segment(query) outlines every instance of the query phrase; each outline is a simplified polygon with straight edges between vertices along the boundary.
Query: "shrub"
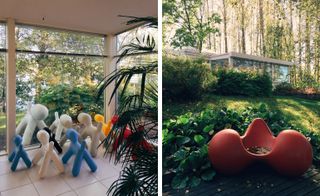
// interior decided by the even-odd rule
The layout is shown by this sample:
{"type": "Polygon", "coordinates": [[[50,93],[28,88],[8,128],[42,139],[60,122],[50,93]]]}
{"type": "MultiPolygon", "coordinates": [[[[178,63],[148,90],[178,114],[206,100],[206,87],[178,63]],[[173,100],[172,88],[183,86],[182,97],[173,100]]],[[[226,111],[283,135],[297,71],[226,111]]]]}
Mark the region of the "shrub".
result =
{"type": "Polygon", "coordinates": [[[300,129],[296,124],[290,124],[286,118],[278,112],[269,110],[265,104],[262,104],[255,108],[249,107],[241,111],[239,111],[232,109],[222,108],[214,110],[205,110],[200,113],[194,114],[190,113],[180,116],[175,119],[166,120],[163,124],[163,165],[164,171],[170,171],[174,176],[171,182],[171,186],[176,189],[198,186],[202,180],[207,181],[213,179],[215,172],[210,163],[208,156],[207,144],[211,139],[214,134],[223,129],[227,128],[231,128],[237,131],[242,135],[254,118],[263,118],[276,136],[280,131],[288,129],[294,129],[300,131],[307,137],[309,137],[313,148],[314,158],[314,163],[319,166],[320,154],[320,139],[319,134],[300,129]]]}
{"type": "Polygon", "coordinates": [[[234,95],[251,96],[255,97],[256,96],[270,96],[272,92],[272,82],[270,76],[266,74],[260,73],[256,71],[239,71],[231,69],[219,69],[216,73],[217,77],[216,92],[223,95],[234,95]]]}
{"type": "Polygon", "coordinates": [[[282,95],[292,95],[290,94],[294,93],[295,89],[291,84],[286,82],[282,82],[275,86],[275,88],[273,92],[275,93],[273,94],[282,95]]]}
{"type": "Polygon", "coordinates": [[[299,97],[307,99],[316,99],[320,100],[320,89],[313,87],[305,87],[305,88],[294,86],[292,84],[283,82],[285,83],[279,83],[275,88],[273,92],[276,95],[283,95],[299,97]]]}
{"type": "Polygon", "coordinates": [[[39,96],[37,102],[43,104],[47,106],[49,110],[49,115],[46,122],[52,123],[54,119],[54,112],[58,112],[60,116],[62,114],[67,114],[71,116],[75,120],[77,116],[80,112],[87,112],[92,114],[97,113],[103,113],[104,104],[102,98],[96,101],[96,88],[91,86],[74,87],[64,84],[59,84],[42,91],[39,96]]]}
{"type": "Polygon", "coordinates": [[[195,60],[189,59],[176,58],[164,56],[163,59],[163,94],[164,100],[179,101],[184,101],[193,100],[199,98],[204,89],[205,85],[210,73],[209,66],[204,60],[200,59],[195,60]]]}

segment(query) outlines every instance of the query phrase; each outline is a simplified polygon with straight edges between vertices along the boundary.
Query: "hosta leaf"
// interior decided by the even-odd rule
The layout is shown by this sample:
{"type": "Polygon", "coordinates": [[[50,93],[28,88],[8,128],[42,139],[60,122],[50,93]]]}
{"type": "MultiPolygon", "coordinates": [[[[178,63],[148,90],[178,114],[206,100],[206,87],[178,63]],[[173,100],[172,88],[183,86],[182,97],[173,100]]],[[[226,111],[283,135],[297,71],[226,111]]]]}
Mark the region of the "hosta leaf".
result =
{"type": "Polygon", "coordinates": [[[217,173],[213,170],[208,170],[204,171],[204,172],[201,176],[201,178],[205,181],[209,181],[213,179],[213,178],[216,174],[217,173]]]}
{"type": "Polygon", "coordinates": [[[201,179],[195,176],[193,176],[190,181],[189,184],[191,188],[193,188],[197,186],[201,183],[201,179]]]}
{"type": "Polygon", "coordinates": [[[178,145],[182,145],[188,143],[191,139],[189,137],[178,135],[176,138],[176,142],[178,145]]]}
{"type": "Polygon", "coordinates": [[[188,123],[189,121],[189,119],[185,117],[180,117],[177,121],[178,124],[183,124],[184,125],[188,123]]]}
{"type": "Polygon", "coordinates": [[[208,125],[202,130],[207,133],[211,131],[212,129],[213,131],[214,125],[208,125]]]}
{"type": "Polygon", "coordinates": [[[189,178],[188,176],[178,175],[176,175],[173,179],[171,183],[172,188],[175,189],[182,189],[186,187],[187,185],[187,181],[188,183],[189,178]]]}
{"type": "Polygon", "coordinates": [[[185,151],[183,148],[179,150],[175,153],[174,152],[174,156],[173,154],[175,160],[178,161],[185,159],[185,158],[187,155],[186,149],[185,151]]]}
{"type": "Polygon", "coordinates": [[[203,144],[205,139],[202,135],[195,135],[194,137],[194,141],[199,144],[203,144]]]}

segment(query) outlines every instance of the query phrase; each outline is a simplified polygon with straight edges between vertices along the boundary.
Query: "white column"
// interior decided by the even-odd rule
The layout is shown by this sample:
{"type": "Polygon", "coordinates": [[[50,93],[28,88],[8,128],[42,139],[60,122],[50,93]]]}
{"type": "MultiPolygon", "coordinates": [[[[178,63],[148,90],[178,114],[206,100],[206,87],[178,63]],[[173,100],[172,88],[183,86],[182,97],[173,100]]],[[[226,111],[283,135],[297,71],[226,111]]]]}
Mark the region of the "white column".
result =
{"type": "Polygon", "coordinates": [[[14,148],[13,143],[13,138],[15,134],[16,124],[16,53],[15,30],[15,23],[14,19],[10,18],[7,21],[7,41],[8,45],[7,60],[6,74],[7,78],[6,89],[6,100],[7,122],[7,152],[10,153],[12,152],[14,148]]]}
{"type": "MultiPolygon", "coordinates": [[[[106,36],[104,46],[105,46],[104,51],[104,55],[108,56],[105,61],[105,65],[104,74],[106,76],[113,72],[113,71],[117,69],[116,66],[116,61],[114,58],[116,54],[117,50],[116,43],[116,36],[114,35],[110,35],[110,34],[106,36]]],[[[112,100],[110,104],[108,104],[113,90],[115,85],[114,83],[110,84],[105,91],[104,97],[105,119],[107,120],[109,119],[113,116],[116,109],[116,100],[117,96],[115,96],[112,100]]]]}

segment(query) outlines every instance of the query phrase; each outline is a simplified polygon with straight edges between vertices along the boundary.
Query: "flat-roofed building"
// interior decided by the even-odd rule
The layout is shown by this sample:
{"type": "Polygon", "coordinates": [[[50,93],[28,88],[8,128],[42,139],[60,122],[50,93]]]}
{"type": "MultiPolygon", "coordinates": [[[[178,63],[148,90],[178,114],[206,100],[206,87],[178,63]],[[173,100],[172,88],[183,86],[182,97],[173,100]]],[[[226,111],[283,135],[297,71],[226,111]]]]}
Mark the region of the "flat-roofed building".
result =
{"type": "Polygon", "coordinates": [[[212,69],[219,66],[226,67],[241,69],[253,69],[262,70],[270,74],[273,82],[275,84],[282,82],[290,82],[290,70],[293,63],[291,62],[275,59],[264,57],[232,52],[224,54],[212,56],[209,60],[212,69]]]}

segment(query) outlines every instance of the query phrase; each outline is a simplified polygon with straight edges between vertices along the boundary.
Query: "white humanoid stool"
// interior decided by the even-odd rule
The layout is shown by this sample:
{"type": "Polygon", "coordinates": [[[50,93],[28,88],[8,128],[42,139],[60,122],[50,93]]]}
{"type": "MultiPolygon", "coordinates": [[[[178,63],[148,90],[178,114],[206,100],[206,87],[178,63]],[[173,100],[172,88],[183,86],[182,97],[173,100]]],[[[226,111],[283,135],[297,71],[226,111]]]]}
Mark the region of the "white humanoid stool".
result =
{"type": "Polygon", "coordinates": [[[95,157],[97,154],[97,148],[100,143],[100,139],[103,138],[102,132],[101,131],[102,127],[102,123],[98,123],[98,125],[97,127],[92,124],[92,119],[90,115],[86,113],[80,113],[77,118],[80,123],[85,126],[81,132],[80,136],[84,141],[88,136],[91,138],[90,153],[92,157],[95,157]]]}
{"type": "Polygon", "coordinates": [[[37,133],[37,137],[41,144],[41,146],[37,153],[35,155],[32,161],[33,164],[37,164],[42,157],[44,157],[44,159],[40,167],[39,174],[40,178],[43,178],[47,172],[50,161],[52,160],[55,165],[61,174],[62,173],[64,172],[64,167],[57,154],[54,150],[53,147],[54,143],[52,142],[49,143],[49,135],[46,131],[42,130],[41,130],[37,133]]]}
{"type": "Polygon", "coordinates": [[[69,115],[65,114],[61,115],[60,118],[58,112],[55,112],[55,121],[51,124],[52,125],[48,128],[55,133],[55,138],[58,142],[61,138],[61,134],[64,133],[66,133],[66,131],[68,128],[72,128],[73,122],[72,123],[72,119],[69,115]]]}
{"type": "Polygon", "coordinates": [[[46,127],[47,127],[44,121],[48,115],[48,110],[44,105],[38,104],[33,105],[33,107],[31,103],[28,103],[26,115],[23,118],[19,124],[16,129],[16,134],[20,134],[24,129],[22,145],[27,145],[31,144],[32,136],[37,126],[40,130],[46,127]]]}

